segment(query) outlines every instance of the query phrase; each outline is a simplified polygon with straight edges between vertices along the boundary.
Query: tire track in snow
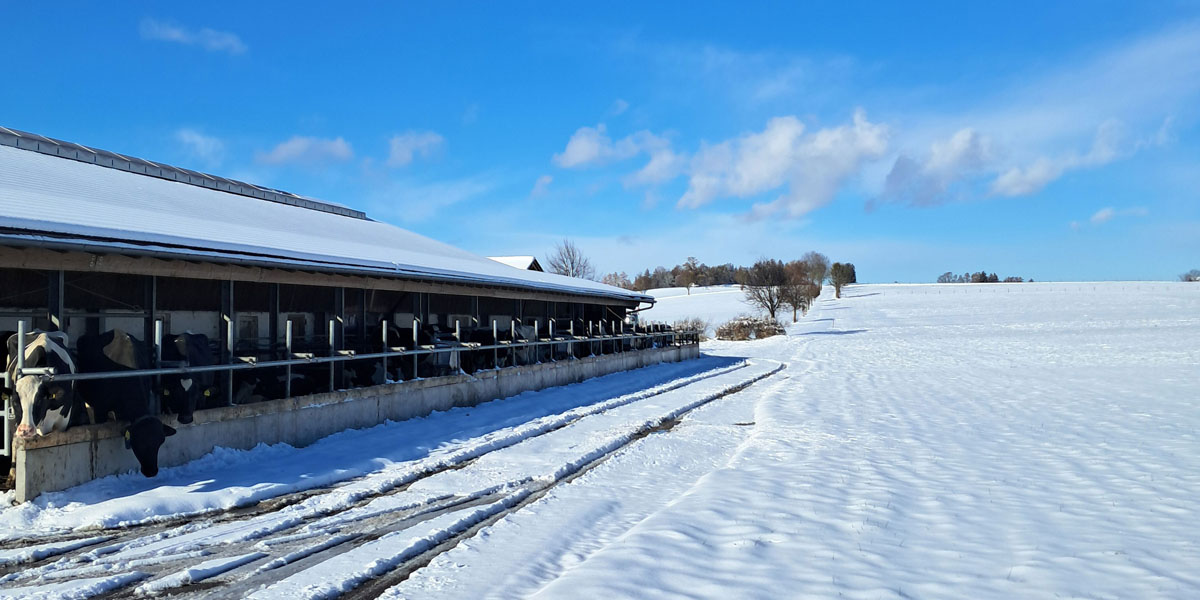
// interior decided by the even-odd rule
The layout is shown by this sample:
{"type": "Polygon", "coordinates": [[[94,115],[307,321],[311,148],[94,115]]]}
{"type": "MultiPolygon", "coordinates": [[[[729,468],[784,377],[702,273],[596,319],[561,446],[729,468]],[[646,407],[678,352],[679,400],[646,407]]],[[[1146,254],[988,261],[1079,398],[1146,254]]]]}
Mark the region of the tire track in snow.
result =
{"type": "MultiPolygon", "coordinates": [[[[418,518],[406,515],[401,523],[392,526],[355,522],[356,526],[373,532],[354,541],[353,548],[342,547],[320,553],[270,585],[265,585],[262,577],[248,577],[219,588],[222,595],[262,598],[330,598],[352,591],[348,597],[373,597],[488,525],[538,499],[554,487],[578,477],[625,447],[666,424],[677,422],[685,414],[717,399],[741,390],[755,382],[781,371],[784,365],[777,364],[717,386],[697,398],[684,389],[676,395],[690,396],[666,408],[648,407],[653,416],[642,416],[618,430],[602,424],[598,431],[607,432],[607,438],[585,438],[572,448],[572,458],[549,465],[552,471],[543,476],[518,475],[515,479],[506,479],[504,470],[492,465],[479,467],[484,473],[497,474],[500,480],[485,480],[486,486],[477,489],[457,488],[461,507],[418,518]]],[[[541,455],[536,449],[514,449],[510,452],[517,455],[516,467],[520,467],[520,456],[541,455]]],[[[556,445],[547,436],[528,440],[526,443],[556,445]]],[[[579,432],[561,431],[556,434],[574,440],[579,432]]],[[[580,426],[595,426],[594,422],[583,422],[580,426]]],[[[486,459],[505,461],[490,454],[486,459]]],[[[205,587],[204,593],[212,592],[215,587],[205,587]]],[[[386,502],[385,496],[375,502],[386,502]]],[[[457,477],[457,472],[446,475],[457,477]]]]}
{"type": "MultiPolygon", "coordinates": [[[[536,419],[499,435],[489,434],[468,442],[456,452],[433,461],[418,461],[399,475],[369,476],[333,489],[308,490],[291,495],[274,498],[258,510],[236,509],[225,514],[228,520],[219,518],[181,525],[163,524],[131,527],[136,530],[125,536],[109,536],[117,540],[100,548],[72,554],[63,551],[38,565],[0,577],[0,583],[42,581],[54,578],[53,573],[77,568],[91,573],[116,570],[135,563],[144,566],[155,562],[154,557],[163,557],[162,564],[208,555],[220,547],[251,541],[276,533],[296,529],[309,521],[352,510],[379,497],[403,491],[414,483],[443,472],[460,468],[480,457],[515,444],[559,430],[583,419],[745,368],[745,361],[729,367],[720,368],[675,380],[646,390],[536,419]],[[147,527],[153,528],[153,533],[146,534],[147,527]]],[[[424,505],[410,506],[373,515],[378,517],[409,509],[407,520],[463,504],[462,498],[449,497],[424,505]]],[[[129,583],[152,576],[138,571],[143,576],[129,583]]],[[[334,549],[336,544],[319,551],[334,549]]]]}

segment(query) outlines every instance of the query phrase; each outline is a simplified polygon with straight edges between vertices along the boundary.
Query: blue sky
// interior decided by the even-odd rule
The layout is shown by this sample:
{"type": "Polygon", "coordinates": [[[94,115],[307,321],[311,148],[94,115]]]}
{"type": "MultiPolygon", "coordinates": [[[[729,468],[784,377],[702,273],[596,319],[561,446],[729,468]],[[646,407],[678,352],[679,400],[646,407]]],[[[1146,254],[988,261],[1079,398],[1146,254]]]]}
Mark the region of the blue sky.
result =
{"type": "Polygon", "coordinates": [[[790,259],[812,248],[856,265],[861,281],[931,281],[944,271],[992,271],[1044,280],[1168,279],[1200,265],[1200,4],[1193,2],[1129,3],[778,3],[604,3],[592,8],[554,4],[310,5],[291,3],[6,3],[0,125],[232,177],[364,209],[371,216],[483,254],[544,254],[563,236],[576,240],[602,272],[674,265],[693,255],[706,263],[749,263],[762,256],[790,259]]]}

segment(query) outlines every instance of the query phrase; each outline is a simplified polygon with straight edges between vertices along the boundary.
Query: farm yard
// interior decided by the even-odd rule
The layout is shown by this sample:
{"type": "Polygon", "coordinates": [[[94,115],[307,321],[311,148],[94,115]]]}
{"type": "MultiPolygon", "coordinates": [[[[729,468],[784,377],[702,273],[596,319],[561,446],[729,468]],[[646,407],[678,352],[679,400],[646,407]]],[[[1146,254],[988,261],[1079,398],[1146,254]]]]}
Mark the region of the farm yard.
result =
{"type": "MultiPolygon", "coordinates": [[[[133,474],[105,478],[0,511],[0,596],[25,597],[156,594],[178,596],[455,598],[472,597],[973,597],[1194,597],[1200,593],[1200,539],[1192,522],[1200,507],[1200,301],[1200,290],[1185,284],[1120,282],[989,285],[859,285],[848,287],[839,301],[827,291],[787,335],[747,342],[706,342],[700,360],[654,366],[327,438],[303,449],[279,445],[215,453],[147,479],[133,474]]],[[[748,311],[730,290],[693,289],[691,296],[664,298],[647,318],[700,315],[723,320],[748,311]]]]}
{"type": "Polygon", "coordinates": [[[346,7],[217,3],[6,2],[0,142],[0,600],[150,599],[357,600],[1200,599],[1200,2],[1124,3],[633,3],[452,4],[395,2],[346,7]]]}

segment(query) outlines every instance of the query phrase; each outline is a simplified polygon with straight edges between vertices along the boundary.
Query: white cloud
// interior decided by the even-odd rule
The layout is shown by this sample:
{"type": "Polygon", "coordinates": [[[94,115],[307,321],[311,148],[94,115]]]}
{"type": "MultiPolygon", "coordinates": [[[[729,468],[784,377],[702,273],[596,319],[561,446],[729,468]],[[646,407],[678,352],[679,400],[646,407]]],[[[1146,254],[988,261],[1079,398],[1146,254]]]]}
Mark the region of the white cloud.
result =
{"type": "Polygon", "coordinates": [[[188,45],[199,46],[209,51],[218,52],[225,52],[232,55],[244,53],[248,48],[236,34],[205,28],[197,30],[192,30],[170,23],[148,18],[143,18],[139,28],[142,39],[164,41],[188,45]]]}
{"type": "Polygon", "coordinates": [[[806,135],[804,124],[794,116],[777,117],[770,120],[762,132],[748,134],[713,145],[702,146],[690,163],[688,189],[678,202],[679,207],[696,208],[722,197],[751,197],[786,185],[788,190],[775,201],[756,205],[753,212],[757,216],[781,213],[796,219],[828,203],[846,180],[860,171],[865,162],[882,157],[888,146],[888,130],[886,126],[868,121],[863,111],[858,109],[849,125],[823,129],[806,135]]]}
{"type": "Polygon", "coordinates": [[[601,123],[595,127],[581,127],[571,136],[563,152],[553,156],[552,161],[558,166],[565,168],[573,168],[602,165],[613,161],[626,159],[638,154],[639,148],[631,136],[615,142],[608,136],[605,125],[601,123]]]}
{"type": "MultiPolygon", "coordinates": [[[[940,96],[955,99],[953,105],[904,114],[896,145],[901,151],[887,172],[879,173],[880,201],[904,201],[916,205],[934,204],[954,198],[958,184],[983,184],[982,192],[1000,196],[1032,195],[1072,171],[1099,168],[1147,149],[1173,142],[1174,115],[1182,112],[1185,119],[1200,99],[1200,24],[1193,23],[1112,45],[1107,49],[1070,57],[1047,69],[1014,73],[1007,79],[1020,83],[998,88],[937,90],[940,96]],[[913,153],[911,148],[925,148],[969,130],[988,142],[991,153],[985,161],[963,163],[958,169],[937,169],[933,154],[913,153]],[[970,95],[978,93],[982,99],[973,103],[970,95]]],[[[917,102],[927,102],[929,94],[913,94],[917,102]]]]}
{"type": "Polygon", "coordinates": [[[392,137],[390,141],[390,153],[386,164],[391,167],[399,167],[407,165],[417,156],[426,157],[439,150],[445,145],[445,138],[436,132],[428,131],[421,132],[415,131],[410,131],[392,137]]]}
{"type": "Polygon", "coordinates": [[[618,116],[627,111],[630,106],[628,102],[623,99],[618,98],[613,103],[608,112],[613,116],[618,116]]]}
{"type": "Polygon", "coordinates": [[[1148,215],[1148,210],[1143,207],[1135,207],[1124,209],[1116,209],[1112,207],[1106,207],[1099,210],[1091,216],[1089,220],[1092,225],[1101,225],[1108,222],[1117,217],[1139,217],[1148,215]]]}
{"type": "Polygon", "coordinates": [[[670,147],[664,146],[651,151],[649,162],[636,172],[626,177],[624,181],[627,186],[653,185],[669,181],[677,177],[687,168],[687,157],[673,151],[670,147]]]}
{"type": "Polygon", "coordinates": [[[224,157],[224,144],[220,139],[202,133],[194,129],[184,128],[175,132],[175,139],[184,147],[188,154],[209,165],[218,165],[224,157]]]}
{"type": "Polygon", "coordinates": [[[261,163],[274,165],[287,164],[303,164],[316,165],[334,162],[343,162],[353,157],[353,152],[349,144],[341,137],[333,139],[326,139],[302,136],[295,136],[279,144],[269,152],[258,154],[256,158],[261,163]]]}
{"type": "Polygon", "coordinates": [[[902,154],[897,157],[886,178],[883,196],[883,200],[904,201],[914,205],[931,205],[944,201],[949,190],[956,182],[977,173],[995,160],[994,144],[990,138],[971,128],[962,128],[947,139],[932,142],[929,153],[922,163],[902,154]]]}
{"type": "Polygon", "coordinates": [[[544,195],[547,191],[549,186],[553,181],[553,177],[547,174],[538,177],[530,193],[530,197],[536,197],[544,195]]]}
{"type": "Polygon", "coordinates": [[[1064,170],[1064,163],[1043,157],[1025,167],[1013,167],[1000,174],[992,183],[990,189],[992,194],[1004,196],[1018,196],[1029,195],[1041,190],[1048,184],[1061,176],[1064,170]]]}
{"type": "Polygon", "coordinates": [[[1101,224],[1110,220],[1115,216],[1116,212],[1112,207],[1106,207],[1098,211],[1091,216],[1090,221],[1093,224],[1101,224]]]}
{"type": "Polygon", "coordinates": [[[553,156],[552,163],[563,168],[581,168],[599,166],[631,158],[642,153],[650,154],[653,165],[647,165],[643,170],[647,172],[642,176],[634,176],[632,180],[650,182],[656,181],[676,159],[671,151],[669,140],[645,130],[637,132],[615,141],[609,137],[605,126],[602,122],[595,127],[581,127],[571,136],[563,152],[553,156]]]}
{"type": "Polygon", "coordinates": [[[1155,143],[1156,139],[1165,139],[1161,131],[1149,142],[1128,143],[1124,125],[1117,120],[1108,120],[1102,124],[1096,132],[1090,151],[1081,155],[1072,153],[1053,158],[1044,156],[1038,158],[1030,165],[1023,167],[1011,167],[1000,174],[991,184],[991,193],[1003,196],[1020,196],[1035,193],[1067,172],[1072,170],[1102,166],[1120,158],[1131,155],[1142,148],[1155,143]]]}

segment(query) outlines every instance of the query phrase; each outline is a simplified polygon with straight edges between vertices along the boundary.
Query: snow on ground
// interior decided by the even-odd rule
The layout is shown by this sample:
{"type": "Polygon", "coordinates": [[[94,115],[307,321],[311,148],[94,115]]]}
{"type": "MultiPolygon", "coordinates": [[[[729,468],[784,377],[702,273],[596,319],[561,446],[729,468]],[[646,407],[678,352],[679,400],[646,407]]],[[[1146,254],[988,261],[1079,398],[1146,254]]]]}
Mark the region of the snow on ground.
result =
{"type": "MultiPolygon", "coordinates": [[[[198,519],[135,539],[92,538],[74,554],[0,577],[0,594],[82,597],[119,588],[153,593],[187,581],[205,581],[193,593],[323,598],[398,568],[419,553],[490,518],[496,519],[384,592],[385,598],[796,597],[903,598],[1200,597],[1200,531],[1194,523],[1200,504],[1200,285],[1156,283],[1038,284],[850,286],[840,301],[827,293],[787,335],[753,342],[707,342],[705,360],[655,367],[367,430],[338,434],[307,448],[263,447],[244,453],[222,452],[151,479],[112,477],[0,512],[0,535],[43,538],[1,556],[16,563],[62,552],[53,538],[63,531],[205,511],[335,482],[330,489],[276,511],[221,523],[198,519]],[[770,372],[777,360],[788,368],[733,394],[726,391],[770,372]],[[638,439],[633,433],[656,423],[663,431],[638,439]],[[600,461],[577,478],[573,470],[600,461]]],[[[656,309],[725,320],[746,311],[739,291],[710,289],[668,297],[656,309]]]]}
{"type": "MultiPolygon", "coordinates": [[[[288,493],[335,484],[366,475],[393,474],[389,477],[376,477],[358,485],[365,494],[413,477],[412,462],[427,458],[425,469],[470,457],[505,444],[511,444],[572,416],[569,411],[668,385],[734,362],[725,358],[710,358],[685,363],[665,364],[593,379],[574,385],[525,394],[468,408],[457,408],[420,419],[386,423],[369,429],[341,432],[302,449],[282,444],[242,451],[219,448],[209,455],[181,466],[162,469],[157,477],[148,479],[136,473],[106,477],[60,492],[43,494],[33,501],[0,510],[0,540],[52,537],[68,531],[148,522],[242,506],[288,493]]],[[[357,495],[340,495],[338,502],[353,502],[357,495]]]]}
{"type": "Polygon", "coordinates": [[[667,434],[645,440],[442,555],[386,594],[390,598],[461,597],[710,597],[773,598],[784,596],[888,598],[1145,597],[1192,598],[1200,596],[1200,531],[1193,522],[1200,506],[1200,287],[1175,284],[1087,284],[853,286],[841,301],[826,297],[786,338],[707,345],[712,353],[777,357],[791,364],[782,376],[710,404],[667,434]]]}
{"type": "Polygon", "coordinates": [[[720,286],[693,287],[690,294],[682,287],[652,289],[646,293],[656,298],[656,305],[642,313],[642,318],[649,321],[670,323],[694,317],[703,319],[710,324],[710,334],[719,325],[741,314],[757,314],[758,311],[744,301],[744,292],[736,285],[724,285],[720,286]]]}

